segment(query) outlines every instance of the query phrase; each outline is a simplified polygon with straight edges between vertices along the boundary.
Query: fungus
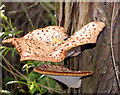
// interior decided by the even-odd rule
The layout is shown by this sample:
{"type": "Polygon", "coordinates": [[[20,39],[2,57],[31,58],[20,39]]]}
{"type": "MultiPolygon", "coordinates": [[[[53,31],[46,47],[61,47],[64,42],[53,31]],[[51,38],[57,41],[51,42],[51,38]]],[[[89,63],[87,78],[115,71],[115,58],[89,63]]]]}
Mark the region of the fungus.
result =
{"type": "MultiPolygon", "coordinates": [[[[77,47],[81,45],[92,43],[96,43],[96,41],[97,37],[104,27],[106,25],[102,22],[96,21],[95,22],[91,22],[86,25],[79,30],[77,31],[76,31],[69,39],[67,33],[66,35],[63,27],[55,26],[51,26],[40,29],[33,30],[33,31],[27,34],[23,37],[19,38],[13,38],[7,39],[2,41],[3,44],[10,43],[14,45],[19,53],[20,53],[21,58],[20,61],[31,60],[45,61],[54,62],[60,62],[64,60],[67,56],[76,56],[80,53],[79,48],[77,48],[78,52],[77,53],[73,50],[70,52],[68,51],[75,47],[77,47]],[[64,41],[65,38],[66,40],[64,41]],[[68,39],[66,39],[67,37],[68,39]]],[[[94,72],[90,71],[74,71],[67,68],[61,67],[63,66],[49,65],[43,65],[45,66],[41,66],[34,68],[34,71],[44,74],[62,82],[68,86],[69,87],[76,88],[80,87],[81,83],[81,79],[79,78],[90,75],[94,72]]]]}
{"type": "Polygon", "coordinates": [[[86,25],[76,32],[68,39],[64,41],[64,39],[68,37],[68,36],[65,32],[64,28],[57,26],[50,26],[40,29],[33,30],[33,31],[27,34],[23,37],[19,38],[12,38],[5,40],[2,41],[3,44],[7,43],[11,43],[15,46],[17,50],[20,54],[21,58],[20,60],[22,61],[29,60],[46,61],[53,62],[60,62],[64,60],[67,56],[67,51],[74,47],[75,47],[86,44],[91,43],[96,43],[96,41],[97,37],[102,30],[105,25],[103,22],[96,21],[98,22],[91,22],[86,25]],[[53,43],[55,39],[59,39],[56,41],[60,43],[57,44],[56,42],[56,45],[53,45],[53,43]],[[45,55],[44,57],[42,56],[45,55]],[[32,53],[29,53],[30,52],[32,53]],[[52,56],[49,56],[50,55],[52,56]]]}
{"type": "Polygon", "coordinates": [[[79,88],[81,85],[81,78],[83,77],[92,75],[93,72],[91,71],[79,71],[71,70],[62,66],[54,65],[42,65],[38,67],[36,67],[32,70],[34,71],[42,74],[46,74],[45,75],[50,77],[63,83],[67,85],[68,87],[73,88],[79,88]]]}

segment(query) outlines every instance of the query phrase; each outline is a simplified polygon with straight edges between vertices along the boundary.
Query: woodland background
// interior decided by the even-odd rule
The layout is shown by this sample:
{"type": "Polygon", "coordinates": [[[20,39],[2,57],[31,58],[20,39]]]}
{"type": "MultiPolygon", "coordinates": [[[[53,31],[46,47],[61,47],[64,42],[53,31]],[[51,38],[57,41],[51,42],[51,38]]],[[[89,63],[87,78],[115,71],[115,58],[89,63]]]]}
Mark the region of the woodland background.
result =
{"type": "MultiPolygon", "coordinates": [[[[5,5],[4,9],[5,11],[5,16],[8,18],[6,22],[4,17],[3,19],[2,17],[2,23],[3,25],[1,31],[6,33],[5,34],[1,36],[3,40],[6,36],[7,38],[14,37],[21,37],[34,29],[38,28],[42,28],[51,25],[56,25],[63,26],[67,32],[68,35],[71,35],[76,31],[86,24],[92,21],[101,21],[105,22],[106,25],[102,32],[99,36],[96,44],[89,44],[81,46],[80,45],[81,50],[81,54],[75,57],[65,59],[64,64],[64,66],[70,68],[70,69],[81,70],[91,70],[94,72],[92,76],[84,78],[82,82],[82,86],[78,89],[68,88],[60,82],[57,83],[55,82],[54,88],[57,84],[57,90],[53,89],[53,86],[49,86],[45,84],[41,85],[39,85],[41,90],[36,90],[34,89],[30,90],[31,85],[32,86],[36,87],[36,85],[31,84],[34,82],[26,83],[30,86],[26,86],[22,85],[22,87],[18,84],[12,84],[12,83],[6,86],[4,85],[10,81],[14,81],[15,79],[12,73],[6,71],[3,67],[2,72],[2,78],[3,78],[2,82],[3,88],[1,89],[5,89],[11,92],[11,93],[22,92],[21,89],[24,89],[24,90],[35,94],[40,92],[41,94],[50,93],[57,93],[62,90],[62,93],[67,93],[71,94],[78,93],[76,94],[83,93],[120,93],[119,71],[120,63],[120,37],[119,39],[120,31],[120,3],[118,2],[83,2],[57,2],[53,3],[45,2],[24,3],[20,2],[16,3],[12,3],[8,2],[10,3],[1,3],[5,5]],[[11,29],[14,29],[15,35],[10,36],[11,31],[14,31],[11,29]],[[15,28],[12,28],[11,25],[15,27],[15,28]],[[46,87],[44,86],[42,85],[46,85],[46,87]],[[9,24],[7,22],[8,20],[9,24]],[[22,31],[24,32],[19,32],[22,31]]],[[[43,62],[28,61],[26,62],[19,62],[20,58],[19,54],[15,51],[14,48],[8,50],[8,47],[6,50],[1,53],[6,56],[3,59],[2,64],[7,67],[6,63],[5,59],[10,63],[13,67],[25,75],[27,73],[31,73],[32,69],[30,67],[26,73],[25,70],[27,67],[23,70],[20,69],[27,63],[31,63],[33,64],[28,66],[33,66],[33,67],[39,64],[44,64],[43,62]],[[13,50],[14,50],[14,54],[13,55],[13,50]]],[[[38,74],[32,73],[33,77],[37,78],[42,75],[38,74]]],[[[46,82],[46,78],[44,79],[43,79],[41,83],[46,82]]],[[[54,64],[49,62],[50,63],[44,63],[47,64],[54,64]]],[[[49,79],[49,81],[53,81],[55,80],[49,79]]],[[[31,78],[30,74],[27,75],[31,78]]],[[[21,78],[20,81],[24,81],[21,78]]],[[[17,79],[19,79],[18,76],[17,79]]]]}

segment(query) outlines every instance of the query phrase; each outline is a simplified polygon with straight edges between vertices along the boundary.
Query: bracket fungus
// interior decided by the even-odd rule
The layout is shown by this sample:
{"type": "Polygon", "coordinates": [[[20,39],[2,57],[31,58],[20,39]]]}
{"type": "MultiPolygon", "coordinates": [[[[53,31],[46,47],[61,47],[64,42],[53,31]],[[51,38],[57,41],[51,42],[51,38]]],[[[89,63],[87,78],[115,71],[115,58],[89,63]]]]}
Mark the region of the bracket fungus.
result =
{"type": "Polygon", "coordinates": [[[13,38],[5,40],[2,41],[3,44],[7,43],[11,43],[15,46],[17,50],[20,54],[21,59],[20,59],[21,61],[30,60],[46,61],[51,62],[59,62],[63,61],[66,57],[67,55],[67,51],[74,47],[78,47],[77,46],[86,44],[91,43],[96,43],[97,37],[102,30],[105,25],[103,22],[95,21],[97,22],[91,22],[86,25],[76,32],[66,40],[64,42],[64,38],[65,39],[68,37],[66,33],[65,35],[65,31],[64,28],[57,26],[50,26],[40,29],[33,30],[33,31],[27,34],[23,37],[19,38],[13,38]],[[52,43],[55,37],[59,40],[63,42],[59,44],[54,44],[52,43]]]}
{"type": "Polygon", "coordinates": [[[45,74],[45,75],[57,80],[67,85],[68,87],[73,88],[79,88],[81,85],[81,79],[80,78],[85,76],[89,76],[94,72],[90,71],[79,71],[71,70],[62,66],[54,65],[43,65],[38,67],[37,67],[33,69],[34,71],[40,73],[45,74]]]}
{"type": "MultiPolygon", "coordinates": [[[[79,30],[75,32],[72,36],[69,37],[65,32],[64,28],[63,27],[55,26],[50,26],[43,28],[34,30],[31,32],[20,38],[13,38],[7,39],[2,41],[3,44],[9,43],[13,44],[19,53],[21,58],[20,61],[31,60],[45,61],[54,62],[59,62],[63,61],[66,57],[72,55],[76,56],[75,52],[73,51],[69,53],[67,53],[68,51],[69,50],[75,47],[86,44],[92,43],[96,43],[97,38],[100,32],[101,32],[105,25],[103,22],[95,21],[96,22],[91,22],[86,25],[79,30]],[[66,40],[64,39],[69,38],[66,40]]],[[[34,68],[34,71],[44,74],[60,81],[66,84],[67,86],[76,88],[80,87],[81,80],[80,79],[81,77],[90,75],[94,72],[90,71],[76,71],[70,70],[66,68],[59,66],[52,65],[46,66],[42,66],[34,68]]]]}

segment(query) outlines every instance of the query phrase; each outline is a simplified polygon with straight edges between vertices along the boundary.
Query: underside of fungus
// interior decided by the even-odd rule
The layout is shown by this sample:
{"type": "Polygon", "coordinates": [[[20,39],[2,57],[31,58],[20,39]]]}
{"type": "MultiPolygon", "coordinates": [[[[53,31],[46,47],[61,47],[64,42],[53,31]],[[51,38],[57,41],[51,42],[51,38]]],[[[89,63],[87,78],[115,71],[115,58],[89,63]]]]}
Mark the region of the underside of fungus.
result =
{"type": "Polygon", "coordinates": [[[63,27],[55,26],[50,26],[40,29],[33,30],[33,31],[27,34],[23,37],[19,38],[12,38],[5,40],[2,41],[3,44],[8,43],[10,43],[14,45],[19,53],[20,53],[21,59],[20,59],[21,61],[30,60],[46,61],[53,62],[59,62],[63,61],[66,57],[67,55],[67,51],[72,48],[77,46],[86,44],[91,43],[96,43],[97,37],[102,30],[105,25],[103,22],[95,21],[97,22],[91,22],[86,25],[79,30],[74,33],[73,35],[68,38],[68,36],[65,32],[64,28],[63,27]],[[56,37],[61,43],[57,44],[58,43],[53,43],[53,41],[56,37]],[[67,37],[68,39],[64,41],[67,37]]]}
{"type": "Polygon", "coordinates": [[[44,65],[34,68],[34,71],[40,73],[41,73],[53,78],[54,79],[55,79],[65,84],[69,87],[74,88],[79,88],[81,84],[81,79],[80,78],[85,76],[89,76],[94,72],[90,71],[79,71],[71,70],[62,66],[54,65],[44,65]]]}

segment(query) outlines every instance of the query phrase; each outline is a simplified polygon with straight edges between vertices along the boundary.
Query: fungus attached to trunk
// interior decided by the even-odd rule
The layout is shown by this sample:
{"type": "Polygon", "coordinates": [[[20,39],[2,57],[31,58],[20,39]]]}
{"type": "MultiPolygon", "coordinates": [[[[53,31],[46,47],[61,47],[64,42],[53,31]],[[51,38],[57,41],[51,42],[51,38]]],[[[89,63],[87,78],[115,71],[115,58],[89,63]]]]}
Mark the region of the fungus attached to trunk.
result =
{"type": "MultiPolygon", "coordinates": [[[[5,40],[2,41],[3,44],[8,43],[10,43],[14,45],[19,53],[20,53],[21,61],[30,60],[46,61],[53,62],[60,62],[64,60],[67,56],[67,53],[71,48],[86,44],[91,43],[96,43],[97,37],[102,30],[105,25],[103,22],[102,22],[96,21],[98,22],[91,22],[86,25],[79,30],[77,31],[65,41],[63,40],[69,36],[66,34],[65,33],[64,28],[57,26],[51,26],[40,29],[33,30],[33,31],[27,34],[23,37],[19,38],[13,38],[5,40]],[[57,41],[53,41],[56,39],[58,39],[57,41]]],[[[74,53],[73,50],[72,52],[74,53]]],[[[72,53],[68,54],[69,55],[72,53]]],[[[73,53],[72,55],[74,55],[73,53]]]]}
{"type": "MultiPolygon", "coordinates": [[[[68,36],[65,32],[64,28],[57,26],[51,26],[40,29],[33,30],[33,31],[27,34],[23,37],[19,38],[13,38],[5,40],[2,41],[3,44],[8,43],[10,43],[14,45],[19,53],[20,53],[21,59],[21,61],[30,60],[46,61],[53,62],[60,62],[64,60],[67,56],[67,51],[69,56],[73,55],[74,56],[78,55],[80,52],[79,50],[78,53],[75,53],[75,51],[68,52],[68,50],[72,49],[71,48],[86,44],[92,43],[96,43],[97,38],[100,32],[101,32],[105,25],[103,22],[95,21],[96,22],[91,22],[86,25],[79,30],[74,33],[73,35],[68,38],[68,36]],[[67,37],[68,39],[64,41],[67,37]]],[[[79,88],[81,84],[81,79],[79,78],[90,75],[94,72],[90,71],[74,71],[67,68],[61,67],[63,66],[49,65],[43,65],[45,66],[41,66],[34,68],[34,71],[44,74],[62,82],[68,86],[69,87],[75,88],[79,88]]]]}
{"type": "Polygon", "coordinates": [[[68,87],[73,88],[79,88],[81,84],[81,77],[89,76],[92,75],[93,72],[91,71],[79,71],[71,70],[62,66],[54,65],[44,65],[37,67],[33,69],[34,71],[42,74],[46,74],[45,75],[57,80],[67,85],[68,87]]]}

